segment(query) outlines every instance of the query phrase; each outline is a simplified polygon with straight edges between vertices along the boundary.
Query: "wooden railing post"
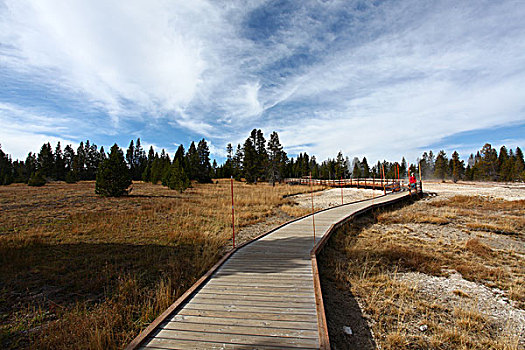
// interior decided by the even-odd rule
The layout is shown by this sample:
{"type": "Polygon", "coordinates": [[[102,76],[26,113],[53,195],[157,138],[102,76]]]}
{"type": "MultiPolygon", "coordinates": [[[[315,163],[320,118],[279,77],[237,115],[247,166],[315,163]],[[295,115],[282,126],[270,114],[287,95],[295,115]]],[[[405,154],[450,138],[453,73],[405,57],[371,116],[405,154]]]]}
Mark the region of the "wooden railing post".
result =
{"type": "Polygon", "coordinates": [[[233,183],[233,176],[231,176],[231,192],[232,210],[232,241],[233,247],[235,250],[235,231],[234,212],[234,202],[233,183]]]}
{"type": "Polygon", "coordinates": [[[341,205],[345,204],[344,203],[343,198],[343,191],[342,180],[342,176],[340,180],[341,196],[341,205]]]}
{"type": "MultiPolygon", "coordinates": [[[[311,185],[311,194],[312,212],[312,216],[313,230],[313,234],[314,246],[316,241],[315,236],[315,227],[314,208],[313,193],[313,189],[311,185]]],[[[310,184],[312,179],[311,172],[310,173],[310,184]]]]}

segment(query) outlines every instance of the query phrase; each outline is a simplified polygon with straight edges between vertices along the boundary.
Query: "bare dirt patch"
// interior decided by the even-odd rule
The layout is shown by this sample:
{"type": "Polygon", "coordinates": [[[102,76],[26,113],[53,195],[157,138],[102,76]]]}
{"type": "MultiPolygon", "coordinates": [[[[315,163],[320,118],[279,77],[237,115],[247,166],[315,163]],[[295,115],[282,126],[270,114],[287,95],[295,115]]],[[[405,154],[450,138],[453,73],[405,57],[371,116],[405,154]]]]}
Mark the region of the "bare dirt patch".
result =
{"type": "MultiPolygon", "coordinates": [[[[340,187],[313,193],[314,208],[317,210],[331,207],[342,204],[341,191],[340,187]]],[[[383,195],[383,191],[367,189],[347,188],[343,188],[343,203],[348,203],[377,197],[383,195]]],[[[290,197],[301,207],[311,209],[312,203],[311,194],[306,193],[290,197]]]]}
{"type": "Polygon", "coordinates": [[[449,181],[445,182],[437,181],[423,181],[423,191],[434,192],[443,198],[457,195],[474,196],[483,196],[491,198],[499,198],[510,201],[515,200],[525,200],[525,183],[481,182],[460,181],[456,183],[449,181]]]}

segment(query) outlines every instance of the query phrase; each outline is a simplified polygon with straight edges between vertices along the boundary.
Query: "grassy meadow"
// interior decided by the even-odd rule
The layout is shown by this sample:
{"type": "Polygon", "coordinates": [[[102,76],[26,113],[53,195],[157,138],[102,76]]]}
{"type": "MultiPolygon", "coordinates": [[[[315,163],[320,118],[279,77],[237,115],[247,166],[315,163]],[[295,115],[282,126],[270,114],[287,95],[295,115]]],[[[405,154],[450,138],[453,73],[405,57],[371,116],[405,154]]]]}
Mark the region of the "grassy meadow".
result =
{"type": "MultiPolygon", "coordinates": [[[[219,180],[216,184],[196,185],[181,194],[161,186],[142,182],[134,183],[130,196],[118,198],[106,198],[94,195],[95,182],[80,182],[76,184],[50,183],[40,189],[19,184],[0,187],[0,348],[32,348],[55,349],[65,348],[114,349],[122,348],[185,291],[231,247],[231,201],[229,180],[219,180]]],[[[309,191],[308,187],[260,184],[252,185],[235,182],[236,226],[242,228],[262,221],[280,211],[292,216],[304,215],[307,210],[296,207],[284,196],[309,191]]]]}
{"type": "MultiPolygon", "coordinates": [[[[522,349],[519,320],[506,316],[501,310],[525,310],[525,268],[523,258],[525,254],[525,200],[509,201],[476,196],[455,196],[447,199],[436,198],[361,217],[348,224],[331,238],[320,257],[322,279],[333,285],[335,301],[328,301],[328,305],[340,302],[340,298],[359,301],[359,308],[370,327],[363,349],[372,349],[377,345],[382,349],[522,349]],[[458,286],[448,295],[447,286],[458,282],[458,286]],[[507,298],[495,299],[492,291],[498,291],[507,298]]],[[[347,339],[338,335],[338,329],[347,321],[328,308],[328,321],[335,329],[334,343],[341,349],[354,349],[347,339]]]]}

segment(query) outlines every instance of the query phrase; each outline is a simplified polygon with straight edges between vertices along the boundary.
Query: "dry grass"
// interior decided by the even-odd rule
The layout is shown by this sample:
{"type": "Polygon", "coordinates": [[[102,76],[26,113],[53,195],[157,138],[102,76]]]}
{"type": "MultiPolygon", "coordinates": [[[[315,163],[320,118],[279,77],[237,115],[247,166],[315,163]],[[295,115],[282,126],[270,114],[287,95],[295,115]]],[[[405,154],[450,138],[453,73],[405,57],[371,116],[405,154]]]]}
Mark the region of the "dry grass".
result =
{"type": "Polygon", "coordinates": [[[483,244],[478,238],[474,238],[468,240],[465,245],[466,248],[475,254],[481,257],[488,257],[492,256],[493,252],[493,251],[490,247],[485,244],[483,244]]]}
{"type": "MultiPolygon", "coordinates": [[[[198,279],[208,269],[218,260],[230,244],[231,226],[231,203],[229,181],[222,180],[215,184],[197,185],[181,194],[158,185],[135,183],[131,196],[120,198],[104,198],[94,195],[94,182],[83,182],[75,184],[51,183],[39,189],[16,184],[0,189],[0,347],[5,348],[75,348],[108,349],[121,348],[198,279]]],[[[305,213],[294,209],[284,196],[311,190],[307,187],[280,185],[273,187],[266,184],[250,185],[235,183],[236,226],[243,227],[263,221],[280,206],[291,215],[301,215],[305,213]]]]}
{"type": "MultiPolygon", "coordinates": [[[[473,220],[484,220],[503,232],[502,225],[523,214],[523,202],[494,201],[495,207],[490,206],[493,201],[478,197],[471,198],[455,197],[447,201],[420,202],[391,211],[376,213],[375,217],[368,216],[355,219],[334,235],[319,258],[322,278],[333,278],[341,289],[347,290],[360,300],[362,311],[371,321],[372,332],[379,347],[383,349],[519,349],[518,336],[510,334],[510,330],[479,312],[468,294],[460,290],[454,291],[455,295],[461,297],[462,303],[454,307],[444,304],[419,292],[415,285],[397,279],[397,275],[406,272],[418,272],[433,276],[448,276],[450,270],[457,270],[465,279],[504,290],[509,298],[515,301],[518,307],[525,308],[524,291],[525,269],[523,265],[523,256],[509,249],[494,249],[481,239],[472,236],[468,229],[473,220]],[[462,234],[464,238],[448,240],[427,238],[420,230],[434,227],[438,232],[446,228],[462,234]],[[428,326],[428,330],[422,332],[418,327],[424,324],[428,326]],[[495,216],[502,221],[491,220],[495,216]]],[[[519,242],[524,241],[522,222],[514,227],[513,236],[501,236],[519,242]]],[[[346,348],[346,344],[335,344],[339,347],[346,348]]]]}

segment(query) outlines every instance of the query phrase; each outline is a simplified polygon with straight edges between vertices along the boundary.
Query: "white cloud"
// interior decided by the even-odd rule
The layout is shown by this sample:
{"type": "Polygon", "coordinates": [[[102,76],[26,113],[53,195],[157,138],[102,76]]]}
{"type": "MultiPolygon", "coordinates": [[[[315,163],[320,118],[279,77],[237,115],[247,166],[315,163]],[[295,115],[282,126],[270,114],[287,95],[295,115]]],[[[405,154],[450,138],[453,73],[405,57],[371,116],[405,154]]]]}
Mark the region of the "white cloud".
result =
{"type": "Polygon", "coordinates": [[[76,138],[65,125],[67,125],[72,121],[65,117],[59,118],[55,116],[52,117],[39,114],[34,114],[30,109],[21,109],[14,105],[3,103],[0,102],[0,123],[3,127],[0,130],[0,143],[4,152],[10,155],[13,160],[19,159],[24,160],[29,152],[38,153],[41,147],[45,143],[50,142],[54,148],[57,142],[61,142],[62,149],[68,144],[72,144],[75,148],[79,145],[75,140],[76,138]],[[55,136],[62,133],[62,136],[55,136]]]}
{"type": "MultiPolygon", "coordinates": [[[[263,1],[137,1],[95,0],[91,1],[7,0],[0,10],[0,70],[10,76],[32,76],[30,83],[52,89],[83,108],[104,111],[113,123],[105,133],[138,135],[142,126],[169,121],[171,126],[205,137],[213,142],[214,153],[220,156],[226,143],[243,140],[253,128],[279,132],[286,149],[291,152],[309,151],[321,159],[335,156],[340,149],[348,156],[395,159],[402,155],[417,156],[419,148],[460,132],[525,121],[525,24],[525,7],[515,1],[471,3],[467,2],[424,2],[412,0],[359,5],[345,1],[320,2],[316,1],[292,2],[286,12],[270,8],[275,3],[263,1]]],[[[32,125],[36,133],[44,135],[56,133],[74,139],[79,126],[86,132],[99,133],[98,124],[77,118],[67,124],[77,126],[64,129],[62,123],[53,123],[52,118],[63,118],[63,113],[47,114],[47,109],[35,106],[24,120],[4,119],[10,130],[22,131],[24,125],[32,125]]]]}

